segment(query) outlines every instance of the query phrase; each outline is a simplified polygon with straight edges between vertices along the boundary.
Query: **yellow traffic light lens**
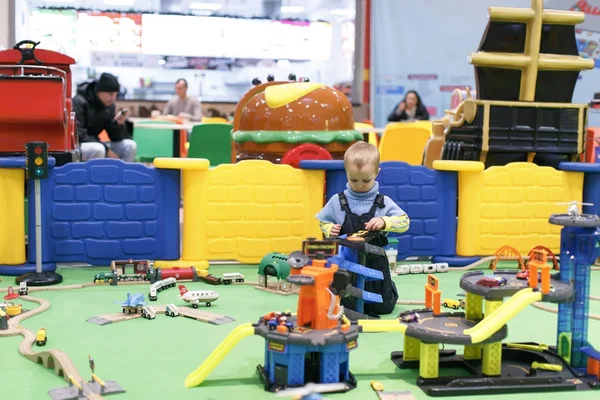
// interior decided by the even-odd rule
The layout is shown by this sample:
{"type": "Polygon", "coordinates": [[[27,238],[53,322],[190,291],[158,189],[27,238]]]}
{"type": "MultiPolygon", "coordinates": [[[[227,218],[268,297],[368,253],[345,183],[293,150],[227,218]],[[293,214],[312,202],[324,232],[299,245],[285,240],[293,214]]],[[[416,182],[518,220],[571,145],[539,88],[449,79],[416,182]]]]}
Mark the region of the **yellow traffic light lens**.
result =
{"type": "Polygon", "coordinates": [[[40,157],[36,157],[34,162],[35,162],[36,165],[39,166],[43,164],[43,159],[40,157]]]}

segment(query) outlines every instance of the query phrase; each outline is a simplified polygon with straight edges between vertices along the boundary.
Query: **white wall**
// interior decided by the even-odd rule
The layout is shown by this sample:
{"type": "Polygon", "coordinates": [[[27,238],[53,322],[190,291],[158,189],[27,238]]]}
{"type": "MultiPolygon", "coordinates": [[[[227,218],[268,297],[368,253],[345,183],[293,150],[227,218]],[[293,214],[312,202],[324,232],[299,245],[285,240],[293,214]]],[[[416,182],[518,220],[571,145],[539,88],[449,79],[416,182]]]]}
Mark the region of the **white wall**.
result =
{"type": "Polygon", "coordinates": [[[0,46],[6,48],[12,47],[15,43],[10,43],[11,39],[11,28],[13,25],[13,17],[11,14],[11,3],[14,0],[2,0],[0,3],[0,46]]]}

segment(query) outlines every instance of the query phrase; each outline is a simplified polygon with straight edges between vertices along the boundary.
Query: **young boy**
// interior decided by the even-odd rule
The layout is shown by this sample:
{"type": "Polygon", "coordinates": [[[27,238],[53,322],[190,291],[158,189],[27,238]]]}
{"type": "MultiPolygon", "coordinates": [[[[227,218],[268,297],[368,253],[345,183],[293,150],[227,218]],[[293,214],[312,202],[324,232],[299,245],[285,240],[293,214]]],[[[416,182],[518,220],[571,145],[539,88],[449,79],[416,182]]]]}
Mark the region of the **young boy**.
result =
{"type": "MultiPolygon", "coordinates": [[[[344,164],[348,180],[346,190],[333,196],[316,216],[320,223],[321,229],[326,237],[336,237],[344,234],[349,236],[361,230],[381,232],[369,243],[378,246],[383,247],[388,244],[386,236],[382,232],[394,232],[401,233],[408,230],[410,222],[406,213],[388,197],[379,193],[379,183],[375,180],[380,171],[380,156],[377,147],[365,142],[357,142],[347,149],[344,158],[344,164]]],[[[393,311],[397,297],[396,287],[390,276],[388,258],[372,255],[367,255],[367,267],[379,270],[384,274],[384,281],[368,281],[365,290],[381,294],[384,302],[380,304],[365,304],[365,313],[388,314],[393,311]]],[[[345,307],[353,309],[353,298],[347,298],[342,301],[345,307]]]]}

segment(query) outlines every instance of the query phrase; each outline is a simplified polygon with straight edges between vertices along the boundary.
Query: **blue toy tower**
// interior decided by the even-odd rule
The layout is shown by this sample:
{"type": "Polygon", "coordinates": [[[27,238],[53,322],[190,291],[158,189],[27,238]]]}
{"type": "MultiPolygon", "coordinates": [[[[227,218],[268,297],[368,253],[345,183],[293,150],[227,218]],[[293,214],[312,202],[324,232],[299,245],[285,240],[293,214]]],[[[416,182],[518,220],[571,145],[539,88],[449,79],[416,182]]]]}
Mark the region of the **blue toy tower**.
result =
{"type": "Polygon", "coordinates": [[[600,233],[597,229],[600,225],[600,219],[597,215],[569,213],[571,214],[554,214],[548,219],[551,224],[562,226],[560,244],[560,281],[565,282],[573,282],[575,291],[573,301],[558,304],[557,348],[558,352],[572,368],[579,370],[587,368],[587,356],[584,351],[592,348],[588,341],[588,329],[590,278],[591,266],[600,255],[600,233]]]}

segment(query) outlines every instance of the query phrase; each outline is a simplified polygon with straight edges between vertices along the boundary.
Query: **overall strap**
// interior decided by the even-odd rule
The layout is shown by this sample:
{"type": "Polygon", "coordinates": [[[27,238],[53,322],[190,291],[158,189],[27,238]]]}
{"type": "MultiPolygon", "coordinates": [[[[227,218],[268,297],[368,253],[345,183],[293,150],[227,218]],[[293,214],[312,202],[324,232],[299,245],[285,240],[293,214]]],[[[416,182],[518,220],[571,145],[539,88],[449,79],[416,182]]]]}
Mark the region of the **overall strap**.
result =
{"type": "Polygon", "coordinates": [[[368,213],[370,215],[374,215],[377,208],[381,209],[385,208],[384,200],[384,196],[381,194],[377,194],[372,206],[368,213]]]}
{"type": "Polygon", "coordinates": [[[338,193],[338,194],[340,205],[342,209],[346,214],[350,214],[352,213],[349,207],[348,203],[347,198],[343,192],[338,193]]]}

